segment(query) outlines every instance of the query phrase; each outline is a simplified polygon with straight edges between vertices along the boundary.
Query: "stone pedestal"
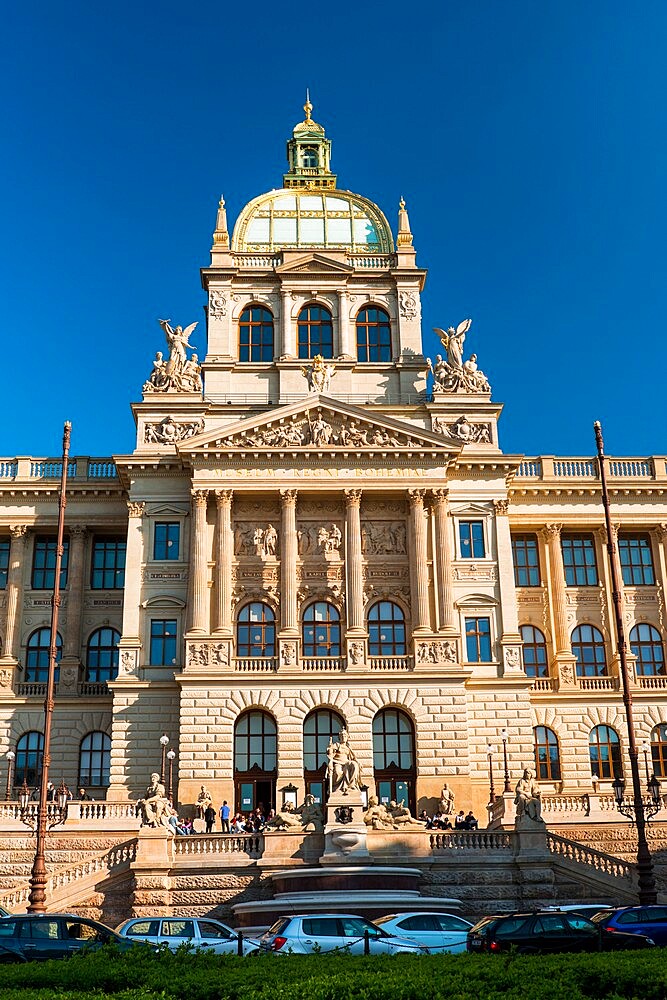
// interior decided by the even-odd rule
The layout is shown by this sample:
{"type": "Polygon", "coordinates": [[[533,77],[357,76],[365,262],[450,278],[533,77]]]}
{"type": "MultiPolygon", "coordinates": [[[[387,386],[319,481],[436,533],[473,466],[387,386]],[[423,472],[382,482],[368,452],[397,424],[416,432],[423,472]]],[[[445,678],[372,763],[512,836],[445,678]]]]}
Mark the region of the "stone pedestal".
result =
{"type": "Polygon", "coordinates": [[[352,864],[365,862],[369,856],[367,844],[367,828],[363,818],[365,810],[359,789],[350,789],[347,793],[333,792],[327,803],[327,820],[324,832],[325,836],[325,844],[324,853],[320,859],[320,864],[352,864]]]}
{"type": "Polygon", "coordinates": [[[157,916],[167,916],[171,914],[171,880],[170,871],[173,864],[174,841],[171,832],[165,828],[141,827],[138,834],[136,861],[130,866],[134,879],[134,889],[132,897],[132,915],[138,917],[157,916]]]}

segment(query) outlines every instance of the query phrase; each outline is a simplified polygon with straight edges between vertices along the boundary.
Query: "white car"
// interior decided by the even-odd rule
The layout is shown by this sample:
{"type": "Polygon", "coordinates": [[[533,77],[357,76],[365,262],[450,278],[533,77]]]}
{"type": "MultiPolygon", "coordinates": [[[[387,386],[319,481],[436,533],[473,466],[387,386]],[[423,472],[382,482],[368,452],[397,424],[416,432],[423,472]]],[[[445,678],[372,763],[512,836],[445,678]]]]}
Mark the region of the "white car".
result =
{"type": "Polygon", "coordinates": [[[410,913],[394,914],[376,920],[375,923],[388,933],[412,940],[426,946],[431,953],[440,952],[462,953],[466,951],[467,934],[473,925],[461,917],[452,914],[432,912],[414,912],[410,913]]]}
{"type": "MultiPolygon", "coordinates": [[[[117,933],[128,940],[139,942],[143,941],[158,945],[165,944],[174,951],[184,944],[219,954],[238,954],[238,933],[222,922],[206,918],[152,918],[135,918],[124,922],[116,929],[117,933]]],[[[258,942],[250,938],[243,938],[242,943],[244,955],[256,951],[259,947],[258,942]]]]}
{"type": "Polygon", "coordinates": [[[275,921],[271,928],[259,938],[260,947],[267,952],[281,954],[300,954],[340,952],[356,955],[364,955],[365,931],[368,931],[369,947],[370,954],[395,954],[399,953],[428,954],[428,949],[414,941],[398,937],[385,931],[367,919],[355,915],[343,914],[318,914],[282,917],[275,921]]]}

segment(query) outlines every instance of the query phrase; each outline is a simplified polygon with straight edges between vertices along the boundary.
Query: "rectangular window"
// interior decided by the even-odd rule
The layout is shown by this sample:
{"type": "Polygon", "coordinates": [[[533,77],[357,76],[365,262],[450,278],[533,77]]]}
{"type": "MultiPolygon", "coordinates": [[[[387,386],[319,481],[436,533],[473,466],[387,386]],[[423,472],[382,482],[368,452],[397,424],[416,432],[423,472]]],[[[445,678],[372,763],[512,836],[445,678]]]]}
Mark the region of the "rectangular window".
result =
{"type": "Polygon", "coordinates": [[[465,618],[466,649],[467,653],[467,661],[473,663],[492,662],[491,649],[490,619],[486,617],[465,618]]]}
{"type": "Polygon", "coordinates": [[[539,587],[541,582],[540,577],[539,559],[537,536],[533,534],[512,535],[512,546],[515,583],[516,587],[539,587]]]}
{"type": "Polygon", "coordinates": [[[561,544],[566,586],[598,586],[598,576],[596,564],[594,536],[590,535],[562,535],[561,544]]]}
{"type": "Polygon", "coordinates": [[[180,552],[180,522],[155,522],[153,560],[178,560],[180,552]]]}
{"type": "Polygon", "coordinates": [[[151,620],[150,647],[150,664],[158,666],[162,665],[173,666],[177,661],[176,651],[177,631],[177,620],[151,620]]]}
{"type": "Polygon", "coordinates": [[[126,541],[121,539],[94,537],[91,570],[91,589],[120,589],[124,588],[126,548],[126,541]]]}
{"type": "Polygon", "coordinates": [[[7,586],[10,551],[10,539],[0,539],[0,590],[4,590],[7,586]]]}
{"type": "Polygon", "coordinates": [[[459,521],[459,530],[460,552],[461,558],[483,558],[485,554],[483,521],[459,521]]]}
{"type": "MultiPolygon", "coordinates": [[[[57,542],[55,537],[36,536],[34,545],[31,587],[36,590],[52,590],[54,586],[57,542]]],[[[64,538],[60,580],[60,587],[64,588],[67,584],[67,575],[69,540],[64,538]]]]}
{"type": "Polygon", "coordinates": [[[618,547],[624,586],[650,586],[655,584],[655,578],[652,557],[651,543],[648,535],[620,535],[618,541],[618,547]]]}

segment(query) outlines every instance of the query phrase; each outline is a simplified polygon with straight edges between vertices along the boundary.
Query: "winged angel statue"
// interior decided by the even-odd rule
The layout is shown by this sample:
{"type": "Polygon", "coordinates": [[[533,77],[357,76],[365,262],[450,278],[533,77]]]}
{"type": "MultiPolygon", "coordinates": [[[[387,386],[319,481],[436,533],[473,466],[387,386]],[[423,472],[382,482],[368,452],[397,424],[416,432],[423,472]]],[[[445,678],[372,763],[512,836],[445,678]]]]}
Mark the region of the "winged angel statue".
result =
{"type": "Polygon", "coordinates": [[[427,357],[427,365],[434,378],[433,392],[442,392],[489,393],[491,389],[487,378],[478,367],[476,354],[472,354],[467,361],[463,361],[463,347],[467,333],[472,323],[472,319],[466,319],[455,328],[451,327],[446,331],[434,327],[446,351],[446,361],[441,355],[437,355],[435,365],[427,357]]]}
{"type": "Polygon", "coordinates": [[[143,392],[165,392],[172,391],[201,392],[202,388],[201,368],[198,362],[198,355],[194,352],[189,360],[185,348],[195,349],[190,343],[189,338],[198,324],[195,322],[184,329],[179,325],[172,327],[169,320],[158,320],[165,334],[169,351],[169,359],[165,360],[162,352],[157,352],[153,365],[153,372],[143,387],[143,392]]]}

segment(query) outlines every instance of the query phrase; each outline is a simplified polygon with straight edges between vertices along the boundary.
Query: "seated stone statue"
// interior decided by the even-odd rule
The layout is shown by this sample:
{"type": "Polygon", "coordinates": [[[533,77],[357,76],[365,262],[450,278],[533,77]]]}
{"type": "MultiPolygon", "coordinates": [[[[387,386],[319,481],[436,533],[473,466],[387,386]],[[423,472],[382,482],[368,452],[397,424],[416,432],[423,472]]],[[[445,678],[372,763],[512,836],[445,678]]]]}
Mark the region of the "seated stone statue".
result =
{"type": "Polygon", "coordinates": [[[453,792],[450,790],[445,782],[441,791],[440,803],[439,804],[440,812],[444,815],[452,815],[454,812],[454,803],[455,801],[453,792]]]}
{"type": "Polygon", "coordinates": [[[146,796],[138,802],[142,815],[142,825],[154,828],[163,827],[170,830],[169,818],[172,812],[171,804],[166,796],[165,787],[160,781],[159,773],[152,773],[151,782],[146,791],[146,796]]]}
{"type": "Polygon", "coordinates": [[[421,829],[425,829],[425,823],[413,818],[409,809],[403,805],[403,801],[397,804],[395,801],[391,801],[389,805],[388,810],[393,818],[395,827],[404,827],[410,825],[421,829]]]}
{"type": "Polygon", "coordinates": [[[309,793],[302,805],[295,808],[288,801],[278,813],[266,823],[265,830],[295,830],[299,828],[305,832],[322,832],[324,824],[322,809],[315,801],[315,797],[309,793]],[[308,827],[312,827],[312,831],[308,831],[308,827]]]}
{"type": "Polygon", "coordinates": [[[206,809],[212,804],[212,797],[206,786],[202,786],[196,803],[197,817],[203,820],[206,809]]]}
{"type": "Polygon", "coordinates": [[[515,795],[516,815],[517,821],[524,816],[535,822],[541,822],[541,794],[539,785],[530,769],[525,768],[522,777],[516,785],[515,795]]]}
{"type": "Polygon", "coordinates": [[[312,827],[312,832],[321,832],[324,827],[324,817],[321,807],[315,800],[315,796],[310,793],[306,795],[304,803],[299,810],[304,830],[308,831],[308,827],[312,827]]]}

